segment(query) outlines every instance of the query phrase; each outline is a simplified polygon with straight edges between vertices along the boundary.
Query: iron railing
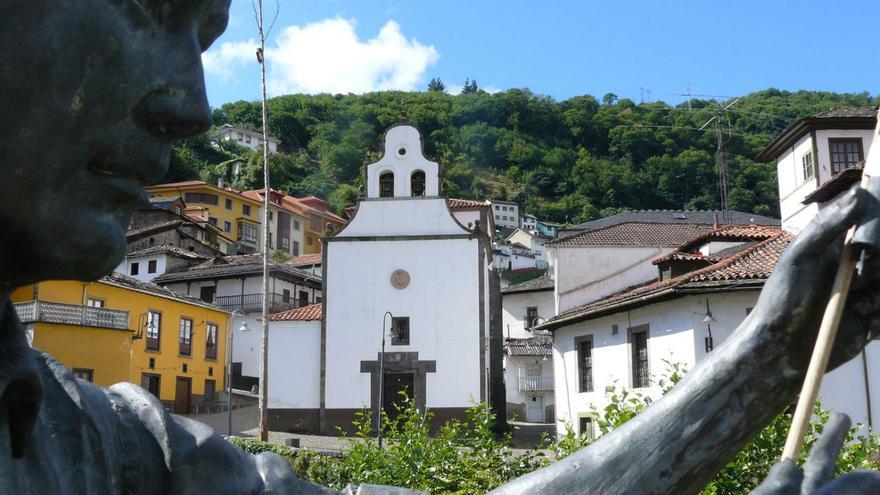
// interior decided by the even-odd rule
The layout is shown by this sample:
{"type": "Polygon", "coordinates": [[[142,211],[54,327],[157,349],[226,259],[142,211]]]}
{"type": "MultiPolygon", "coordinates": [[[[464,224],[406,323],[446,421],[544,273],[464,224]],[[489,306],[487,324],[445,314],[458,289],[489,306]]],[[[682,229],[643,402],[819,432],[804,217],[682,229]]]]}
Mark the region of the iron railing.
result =
{"type": "MultiPolygon", "coordinates": [[[[262,310],[262,293],[254,293],[252,294],[226,296],[215,296],[213,303],[218,306],[226,310],[233,310],[238,309],[244,312],[257,312],[262,310]]],[[[296,300],[291,296],[285,297],[283,294],[269,293],[269,312],[273,313],[305,306],[308,302],[296,300]]]]}
{"type": "Polygon", "coordinates": [[[30,301],[13,304],[22,323],[40,322],[65,324],[124,330],[129,330],[129,312],[89,306],[41,301],[30,301]]]}
{"type": "Polygon", "coordinates": [[[519,376],[519,384],[518,391],[548,391],[554,389],[553,377],[537,376],[519,376]]]}

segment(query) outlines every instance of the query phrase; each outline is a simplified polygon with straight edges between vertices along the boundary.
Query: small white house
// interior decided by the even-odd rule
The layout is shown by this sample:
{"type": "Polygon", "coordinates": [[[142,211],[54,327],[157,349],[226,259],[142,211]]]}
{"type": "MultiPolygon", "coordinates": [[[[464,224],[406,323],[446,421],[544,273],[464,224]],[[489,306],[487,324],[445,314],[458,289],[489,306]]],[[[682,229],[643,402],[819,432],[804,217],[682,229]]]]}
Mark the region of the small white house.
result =
{"type": "Polygon", "coordinates": [[[528,214],[522,214],[522,221],[520,227],[521,228],[527,231],[535,231],[537,225],[538,219],[534,215],[528,214]]]}
{"type": "Polygon", "coordinates": [[[547,332],[534,332],[534,326],[547,320],[553,313],[553,281],[547,275],[502,289],[502,325],[505,337],[505,358],[504,362],[507,409],[507,418],[539,423],[553,422],[555,418],[553,368],[551,358],[552,340],[547,332]]]}
{"type": "Polygon", "coordinates": [[[167,272],[175,271],[210,259],[209,257],[192,251],[188,251],[172,245],[163,244],[127,253],[125,257],[115,271],[144,282],[151,282],[157,277],[167,272]]]}
{"type": "Polygon", "coordinates": [[[542,269],[548,267],[546,251],[546,245],[549,239],[542,236],[534,231],[528,231],[521,228],[517,228],[506,237],[505,243],[513,245],[518,245],[534,253],[537,267],[542,269]]]}
{"type": "MultiPolygon", "coordinates": [[[[321,320],[322,308],[321,303],[272,314],[269,326],[268,387],[267,413],[270,429],[277,430],[279,425],[292,425],[288,429],[298,431],[316,431],[319,423],[320,392],[321,320]],[[295,411],[294,416],[290,416],[290,411],[295,411]]],[[[242,332],[235,332],[235,338],[239,338],[242,332]]]]}
{"type": "Polygon", "coordinates": [[[796,121],[772,140],[757,157],[763,160],[776,160],[781,213],[783,228],[794,233],[799,233],[825,204],[860,178],[862,164],[872,144],[877,115],[876,110],[869,108],[838,108],[796,121]]]}
{"type": "MultiPolygon", "coordinates": [[[[218,141],[227,141],[254,150],[263,150],[263,137],[262,133],[233,126],[229,124],[224,124],[217,129],[214,135],[218,141]]],[[[275,138],[269,137],[268,142],[269,153],[277,153],[281,141],[275,138]]]]}

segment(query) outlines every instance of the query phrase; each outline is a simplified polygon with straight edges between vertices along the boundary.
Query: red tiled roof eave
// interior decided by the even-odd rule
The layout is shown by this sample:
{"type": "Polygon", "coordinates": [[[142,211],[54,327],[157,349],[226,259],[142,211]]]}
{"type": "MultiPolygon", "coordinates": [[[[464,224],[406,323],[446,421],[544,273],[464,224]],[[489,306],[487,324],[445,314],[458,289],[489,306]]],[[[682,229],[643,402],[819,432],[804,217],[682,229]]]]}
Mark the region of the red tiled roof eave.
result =
{"type": "Polygon", "coordinates": [[[273,314],[269,317],[271,321],[320,321],[322,318],[322,303],[318,303],[273,314]]]}

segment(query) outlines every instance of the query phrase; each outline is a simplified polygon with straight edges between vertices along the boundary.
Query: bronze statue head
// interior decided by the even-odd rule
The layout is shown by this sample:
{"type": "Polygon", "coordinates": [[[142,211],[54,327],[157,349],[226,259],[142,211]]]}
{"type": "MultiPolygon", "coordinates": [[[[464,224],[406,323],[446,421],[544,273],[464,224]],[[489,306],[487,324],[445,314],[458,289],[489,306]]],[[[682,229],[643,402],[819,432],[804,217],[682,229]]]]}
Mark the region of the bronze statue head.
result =
{"type": "Polygon", "coordinates": [[[211,125],[200,54],[226,29],[230,0],[42,0],[6,5],[0,18],[0,107],[5,111],[0,125],[0,220],[4,232],[0,246],[0,294],[21,285],[47,279],[95,279],[115,268],[126,250],[125,232],[133,211],[147,202],[143,185],[162,178],[168,166],[171,141],[205,131],[211,125]]]}

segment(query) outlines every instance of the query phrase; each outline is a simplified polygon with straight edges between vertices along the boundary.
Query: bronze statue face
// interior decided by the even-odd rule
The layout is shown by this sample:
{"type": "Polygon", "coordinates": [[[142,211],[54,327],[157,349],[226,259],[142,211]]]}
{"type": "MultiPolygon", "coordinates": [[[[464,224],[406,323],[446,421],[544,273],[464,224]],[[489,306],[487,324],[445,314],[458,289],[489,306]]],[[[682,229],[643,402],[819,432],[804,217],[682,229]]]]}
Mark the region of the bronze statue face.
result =
{"type": "Polygon", "coordinates": [[[202,132],[210,126],[210,111],[205,93],[201,54],[227,27],[229,0],[43,0],[31,2],[0,1],[0,82],[0,106],[4,113],[0,122],[0,223],[4,232],[0,248],[0,270],[4,280],[0,292],[15,286],[51,278],[94,279],[114,269],[125,252],[125,231],[133,211],[147,202],[142,185],[162,177],[168,166],[170,141],[202,132]]]}

